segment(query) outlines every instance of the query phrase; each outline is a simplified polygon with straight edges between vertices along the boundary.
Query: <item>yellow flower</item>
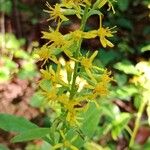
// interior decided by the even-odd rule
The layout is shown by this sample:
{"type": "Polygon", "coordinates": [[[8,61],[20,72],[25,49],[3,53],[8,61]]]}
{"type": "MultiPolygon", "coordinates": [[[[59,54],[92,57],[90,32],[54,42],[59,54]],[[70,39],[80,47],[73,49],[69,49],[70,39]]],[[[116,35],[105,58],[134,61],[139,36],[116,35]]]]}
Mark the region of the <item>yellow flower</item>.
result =
{"type": "Polygon", "coordinates": [[[111,37],[114,35],[111,33],[115,33],[117,31],[110,31],[115,28],[113,27],[114,28],[105,27],[107,28],[102,27],[102,23],[101,14],[100,16],[100,27],[97,31],[97,35],[99,36],[100,40],[101,43],[104,48],[108,45],[109,47],[113,47],[114,46],[110,41],[105,38],[107,37],[111,37]]]}
{"type": "Polygon", "coordinates": [[[46,39],[50,41],[46,44],[51,44],[53,46],[57,48],[60,48],[66,44],[67,44],[67,42],[64,37],[59,31],[55,30],[55,31],[51,28],[50,27],[50,32],[42,32],[43,36],[41,37],[44,39],[46,39]]]}
{"type": "Polygon", "coordinates": [[[111,72],[108,72],[106,70],[100,78],[100,81],[95,85],[96,86],[92,88],[94,88],[93,91],[93,92],[96,97],[99,96],[105,96],[109,93],[108,86],[109,82],[113,81],[112,77],[110,77],[111,72]]]}
{"type": "Polygon", "coordinates": [[[66,39],[66,37],[61,34],[58,30],[58,27],[55,31],[51,28],[50,27],[50,32],[42,32],[43,34],[42,38],[45,39],[47,39],[48,40],[47,45],[51,44],[49,45],[54,48],[56,49],[54,50],[59,49],[59,51],[63,51],[68,57],[71,57],[72,56],[72,52],[70,51],[69,50],[70,47],[72,43],[72,41],[66,39]]]}
{"type": "Polygon", "coordinates": [[[60,73],[61,66],[62,65],[58,64],[56,72],[53,70],[52,66],[48,67],[50,68],[45,70],[43,69],[40,70],[42,74],[42,78],[45,79],[50,80],[55,87],[57,83],[58,84],[66,86],[68,85],[63,81],[61,76],[60,73]]]}
{"type": "Polygon", "coordinates": [[[59,20],[60,22],[60,18],[62,21],[66,21],[69,19],[63,15],[63,9],[62,9],[60,4],[56,4],[53,9],[53,7],[51,7],[51,5],[47,2],[46,1],[46,6],[51,10],[43,10],[46,12],[50,14],[50,18],[47,20],[53,20],[54,18],[55,21],[59,20]]]}
{"type": "Polygon", "coordinates": [[[101,82],[97,84],[93,91],[93,92],[95,95],[96,96],[107,96],[108,92],[107,84],[106,84],[102,82],[101,82]]]}
{"type": "Polygon", "coordinates": [[[70,140],[66,139],[65,135],[62,130],[60,130],[60,134],[62,138],[62,143],[59,143],[52,147],[52,150],[54,150],[58,149],[63,148],[63,149],[68,148],[72,150],[80,150],[71,143],[74,142],[77,138],[77,136],[75,136],[70,140]]]}
{"type": "Polygon", "coordinates": [[[42,94],[43,95],[45,99],[48,103],[53,104],[57,102],[57,91],[56,87],[51,88],[50,90],[42,89],[41,95],[42,94]]]}
{"type": "Polygon", "coordinates": [[[97,83],[94,84],[96,85],[92,85],[90,84],[86,85],[86,88],[90,89],[94,92],[93,93],[92,95],[89,95],[89,99],[92,99],[90,100],[97,98],[99,95],[100,97],[103,96],[109,95],[107,94],[109,93],[108,86],[111,81],[113,81],[113,79],[111,76],[110,78],[111,72],[108,72],[106,69],[100,77],[98,81],[97,79],[97,83]]]}
{"type": "Polygon", "coordinates": [[[68,9],[64,9],[63,12],[64,15],[76,15],[80,20],[81,18],[81,14],[83,14],[83,12],[78,2],[76,0],[75,2],[72,0],[62,0],[61,4],[59,4],[63,7],[66,7],[68,9]]]}
{"type": "Polygon", "coordinates": [[[72,4],[73,6],[73,4],[77,5],[81,5],[84,1],[85,0],[62,0],[62,3],[66,4],[67,3],[71,5],[72,4]]]}
{"type": "Polygon", "coordinates": [[[88,69],[91,69],[93,65],[92,64],[93,61],[96,56],[97,56],[98,52],[99,51],[95,51],[90,57],[91,58],[86,57],[82,57],[81,60],[81,65],[88,69]]]}
{"type": "Polygon", "coordinates": [[[56,56],[54,55],[55,51],[54,53],[54,48],[44,45],[40,48],[35,49],[35,52],[34,53],[38,55],[41,60],[44,60],[44,63],[43,64],[45,64],[45,62],[49,59],[54,62],[57,63],[58,63],[56,56]]]}
{"type": "Polygon", "coordinates": [[[78,29],[79,30],[76,30],[70,33],[70,37],[71,35],[70,39],[71,38],[75,41],[77,41],[84,38],[85,39],[89,39],[97,37],[96,36],[96,35],[95,31],[84,32],[78,29]]]}
{"type": "Polygon", "coordinates": [[[75,125],[79,126],[80,124],[79,120],[83,119],[78,116],[79,115],[79,111],[84,111],[84,107],[78,107],[80,108],[76,107],[81,105],[80,102],[75,99],[72,100],[72,98],[70,101],[69,96],[62,94],[64,95],[59,96],[59,98],[58,98],[60,103],[62,104],[67,111],[66,121],[68,121],[71,126],[77,126],[75,125]]]}
{"type": "Polygon", "coordinates": [[[95,51],[91,56],[89,59],[86,55],[86,57],[82,57],[80,61],[81,65],[83,66],[85,70],[88,75],[92,80],[93,81],[95,82],[96,81],[91,72],[91,70],[93,66],[92,62],[93,62],[94,59],[98,53],[98,51],[95,51]]]}

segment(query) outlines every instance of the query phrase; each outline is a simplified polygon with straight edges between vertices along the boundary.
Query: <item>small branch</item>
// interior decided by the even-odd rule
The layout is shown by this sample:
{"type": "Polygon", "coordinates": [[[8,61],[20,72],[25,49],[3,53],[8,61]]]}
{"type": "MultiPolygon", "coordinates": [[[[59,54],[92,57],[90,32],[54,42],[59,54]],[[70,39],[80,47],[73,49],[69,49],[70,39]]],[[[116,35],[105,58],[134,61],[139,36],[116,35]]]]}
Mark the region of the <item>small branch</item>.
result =
{"type": "Polygon", "coordinates": [[[137,116],[135,123],[135,126],[132,134],[131,137],[129,144],[129,148],[131,148],[134,144],[135,138],[137,134],[138,130],[140,126],[140,121],[145,107],[147,103],[147,100],[144,98],[141,103],[140,107],[138,111],[137,116]]]}

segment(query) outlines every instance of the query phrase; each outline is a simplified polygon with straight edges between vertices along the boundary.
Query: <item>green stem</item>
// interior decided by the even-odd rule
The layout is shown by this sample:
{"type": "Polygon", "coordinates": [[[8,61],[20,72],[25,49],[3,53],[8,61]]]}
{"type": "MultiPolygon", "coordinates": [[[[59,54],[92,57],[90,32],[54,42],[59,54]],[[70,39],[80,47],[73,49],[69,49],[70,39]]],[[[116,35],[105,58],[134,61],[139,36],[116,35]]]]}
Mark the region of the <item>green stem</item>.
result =
{"type": "MultiPolygon", "coordinates": [[[[78,72],[78,68],[79,62],[75,62],[75,66],[74,71],[73,78],[71,86],[70,94],[70,98],[71,100],[74,96],[76,91],[76,87],[75,83],[76,85],[76,80],[78,72]]],[[[85,26],[86,24],[88,12],[89,6],[85,6],[87,7],[85,8],[81,23],[80,30],[83,31],[84,31],[85,26]]],[[[80,52],[82,41],[84,39],[80,39],[77,46],[77,49],[76,53],[75,58],[78,59],[80,52]]]]}
{"type": "Polygon", "coordinates": [[[129,148],[130,148],[134,145],[134,141],[138,131],[140,125],[140,121],[145,107],[147,102],[145,98],[144,98],[142,102],[141,103],[140,107],[137,114],[137,117],[135,122],[135,126],[129,143],[129,148]]]}

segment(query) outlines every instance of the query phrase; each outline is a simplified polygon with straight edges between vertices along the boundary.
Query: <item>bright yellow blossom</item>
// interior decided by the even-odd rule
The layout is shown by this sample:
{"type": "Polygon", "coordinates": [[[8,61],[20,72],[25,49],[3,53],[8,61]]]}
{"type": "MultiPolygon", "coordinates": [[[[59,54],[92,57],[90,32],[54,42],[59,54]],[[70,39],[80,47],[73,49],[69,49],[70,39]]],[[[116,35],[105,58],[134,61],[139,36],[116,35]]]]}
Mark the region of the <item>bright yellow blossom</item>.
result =
{"type": "Polygon", "coordinates": [[[57,87],[54,87],[49,90],[45,89],[42,89],[41,93],[47,102],[48,103],[52,104],[51,105],[57,102],[57,92],[58,92],[56,88],[57,87]]]}
{"type": "Polygon", "coordinates": [[[93,66],[93,64],[92,63],[94,59],[98,53],[98,51],[95,51],[91,56],[90,58],[86,57],[82,57],[80,62],[83,67],[84,67],[86,72],[91,79],[95,82],[96,81],[91,72],[91,70],[93,66]]]}
{"type": "Polygon", "coordinates": [[[67,42],[64,37],[59,31],[55,30],[55,31],[51,28],[50,27],[50,32],[44,32],[43,30],[42,34],[43,34],[42,38],[45,39],[49,40],[50,41],[46,44],[51,44],[51,46],[53,46],[57,48],[60,48],[66,44],[67,44],[67,42]]]}
{"type": "Polygon", "coordinates": [[[35,54],[36,54],[41,58],[39,59],[44,60],[44,63],[43,64],[45,64],[45,62],[49,59],[54,62],[57,63],[58,63],[56,56],[54,55],[55,51],[54,53],[54,48],[53,48],[49,46],[44,45],[40,48],[35,49],[35,54]]]}
{"type": "Polygon", "coordinates": [[[80,106],[80,102],[75,99],[71,100],[69,98],[67,95],[63,95],[59,96],[59,101],[62,105],[63,104],[64,107],[67,111],[66,121],[68,121],[71,126],[77,126],[75,125],[79,126],[80,125],[79,120],[83,119],[78,116],[79,115],[79,111],[81,111],[85,109],[81,107],[82,108],[78,107],[80,108],[76,107],[76,106],[80,106]]]}
{"type": "Polygon", "coordinates": [[[68,3],[72,4],[70,3],[77,5],[83,5],[84,3],[90,5],[91,5],[91,0],[62,0],[62,3],[68,3]]]}
{"type": "Polygon", "coordinates": [[[100,27],[97,31],[97,35],[99,36],[100,40],[101,43],[104,48],[108,45],[109,47],[113,47],[114,46],[110,41],[105,38],[107,37],[111,37],[114,35],[111,33],[115,33],[117,31],[110,31],[115,27],[111,28],[107,27],[106,28],[102,27],[102,19],[100,14],[100,27]]]}
{"type": "Polygon", "coordinates": [[[68,36],[70,39],[70,41],[74,42],[78,41],[82,39],[88,39],[95,38],[97,36],[95,32],[95,31],[84,32],[78,29],[74,31],[69,33],[68,36]]]}
{"type": "Polygon", "coordinates": [[[94,88],[93,86],[94,90],[93,88],[93,93],[96,97],[99,96],[105,96],[109,93],[108,88],[109,81],[110,82],[113,80],[110,76],[111,72],[107,72],[106,70],[100,78],[100,80],[95,86],[94,88]]]}
{"type": "Polygon", "coordinates": [[[98,82],[94,84],[96,85],[92,85],[90,84],[86,85],[86,88],[90,89],[94,92],[93,93],[92,95],[89,95],[89,99],[92,99],[90,100],[97,98],[98,96],[102,97],[107,95],[109,93],[108,86],[111,81],[113,81],[113,79],[111,76],[110,78],[111,72],[108,72],[106,69],[97,81],[98,82]]]}
{"type": "Polygon", "coordinates": [[[55,47],[55,49],[60,49],[60,51],[62,51],[69,57],[73,56],[72,55],[71,51],[69,51],[69,49],[72,43],[72,41],[66,40],[65,36],[64,36],[58,31],[58,27],[55,31],[51,28],[50,27],[50,32],[42,32],[43,34],[42,38],[48,40],[47,45],[50,45],[51,47],[55,47]]]}
{"type": "Polygon", "coordinates": [[[89,57],[91,58],[86,57],[82,57],[81,60],[81,65],[88,69],[91,69],[93,65],[92,63],[94,59],[97,55],[98,53],[98,51],[96,51],[89,57]]]}
{"type": "Polygon", "coordinates": [[[80,30],[76,30],[70,33],[71,37],[74,41],[77,41],[81,39],[82,37],[83,39],[83,34],[84,32],[80,30]]]}
{"type": "Polygon", "coordinates": [[[50,80],[55,87],[57,83],[58,84],[66,86],[68,85],[62,80],[61,74],[60,76],[60,71],[61,67],[60,64],[58,64],[56,72],[53,70],[52,66],[48,67],[50,68],[45,70],[43,69],[40,70],[42,74],[42,78],[45,79],[50,80]]]}
{"type": "MultiPolygon", "coordinates": [[[[53,104],[59,107],[59,115],[58,120],[60,124],[54,123],[55,125],[51,127],[53,131],[64,128],[68,131],[71,128],[75,128],[81,126],[81,116],[88,108],[91,102],[96,104],[97,107],[99,107],[98,103],[96,100],[100,97],[105,96],[109,93],[108,88],[109,83],[113,80],[110,76],[111,73],[97,66],[93,65],[93,62],[98,53],[98,51],[93,52],[92,54],[88,53],[84,56],[81,52],[81,45],[83,39],[89,39],[99,37],[101,43],[103,47],[107,46],[111,47],[115,46],[106,38],[112,37],[114,32],[112,29],[114,28],[102,27],[102,20],[100,15],[100,26],[98,30],[93,30],[86,32],[85,29],[89,17],[94,14],[101,14],[98,9],[102,7],[107,3],[110,9],[114,10],[110,0],[60,0],[59,2],[52,6],[47,2],[46,4],[49,9],[44,12],[48,12],[50,16],[49,20],[53,20],[57,22],[57,26],[55,30],[50,27],[49,32],[42,32],[43,36],[41,37],[47,41],[47,43],[37,51],[37,53],[41,59],[46,61],[51,60],[57,64],[56,71],[51,65],[45,69],[41,69],[41,78],[40,85],[41,89],[40,91],[42,95],[46,100],[46,104],[53,104]],[[69,20],[66,16],[70,15],[76,15],[80,20],[81,24],[80,28],[76,30],[65,35],[61,33],[59,29],[63,22],[69,20]],[[70,63],[62,64],[57,60],[61,52],[64,52],[69,58],[75,62],[75,65],[71,66],[70,63]],[[84,77],[85,82],[81,86],[81,81],[77,78],[84,77]]],[[[62,149],[79,150],[78,148],[73,145],[73,143],[77,136],[75,136],[71,139],[67,139],[66,136],[67,132],[61,130],[58,139],[58,144],[52,146],[52,150],[62,149]]],[[[57,140],[53,141],[53,145],[57,140]]],[[[52,106],[53,110],[55,108],[52,106]]]]}
{"type": "Polygon", "coordinates": [[[55,20],[55,21],[59,20],[60,22],[60,18],[62,21],[67,21],[68,20],[67,16],[66,18],[64,14],[63,16],[63,11],[60,4],[56,4],[53,9],[53,7],[51,7],[51,6],[47,1],[46,6],[50,9],[48,10],[43,10],[46,12],[50,14],[50,18],[47,20],[55,20]]]}

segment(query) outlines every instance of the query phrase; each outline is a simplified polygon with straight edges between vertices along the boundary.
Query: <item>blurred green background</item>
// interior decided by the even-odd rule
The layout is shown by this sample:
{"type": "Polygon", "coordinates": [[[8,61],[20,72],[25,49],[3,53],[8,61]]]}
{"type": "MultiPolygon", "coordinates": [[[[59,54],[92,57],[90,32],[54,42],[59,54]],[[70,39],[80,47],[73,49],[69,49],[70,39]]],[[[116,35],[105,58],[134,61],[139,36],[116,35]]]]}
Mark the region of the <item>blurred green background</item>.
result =
{"type": "MultiPolygon", "coordinates": [[[[115,15],[102,10],[106,17],[103,20],[105,26],[112,27],[116,25],[117,32],[112,40],[116,47],[103,49],[98,40],[98,39],[87,40],[83,41],[82,47],[83,51],[99,49],[99,54],[95,62],[98,65],[106,67],[112,71],[115,81],[110,89],[110,94],[102,104],[99,125],[95,127],[96,132],[92,138],[103,146],[107,146],[111,149],[124,150],[127,146],[130,135],[126,132],[130,132],[128,127],[133,128],[134,126],[134,116],[142,102],[144,97],[150,97],[150,95],[145,95],[145,91],[150,94],[150,84],[150,0],[118,0],[114,5],[116,11],[115,15]]],[[[42,98],[38,96],[37,89],[38,80],[40,79],[39,70],[41,63],[35,60],[33,52],[34,48],[42,45],[45,41],[41,39],[41,31],[48,30],[48,25],[55,26],[55,22],[47,22],[48,15],[42,11],[46,8],[45,4],[46,0],[0,0],[0,113],[8,113],[23,116],[42,126],[47,126],[48,120],[45,113],[41,112],[42,98]]],[[[136,137],[136,142],[135,149],[139,149],[149,150],[150,144],[149,135],[150,137],[150,130],[149,126],[150,122],[150,102],[148,102],[142,117],[140,124],[140,128],[136,137]]],[[[0,130],[0,150],[24,150],[48,150],[47,144],[36,141],[30,143],[12,144],[9,141],[12,135],[0,130]]],[[[79,25],[79,20],[74,16],[70,16],[71,22],[70,22],[60,29],[62,33],[66,33],[77,28],[79,25]]],[[[99,25],[99,21],[97,16],[92,16],[88,21],[86,29],[97,28],[99,25]]],[[[51,4],[55,4],[56,0],[47,0],[51,4]]],[[[49,111],[46,112],[49,116],[49,111]]]]}

